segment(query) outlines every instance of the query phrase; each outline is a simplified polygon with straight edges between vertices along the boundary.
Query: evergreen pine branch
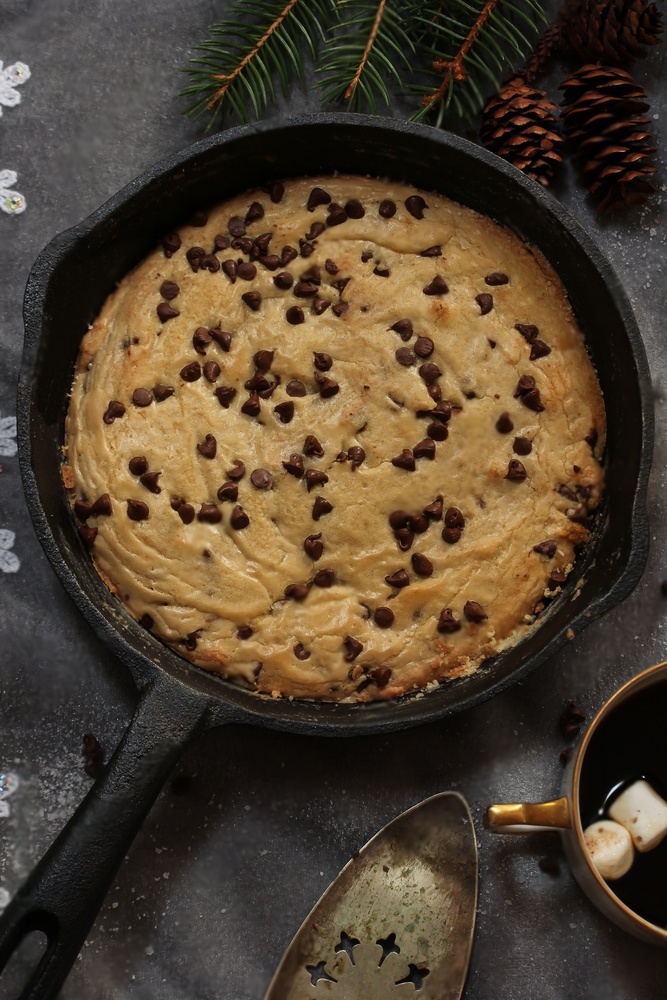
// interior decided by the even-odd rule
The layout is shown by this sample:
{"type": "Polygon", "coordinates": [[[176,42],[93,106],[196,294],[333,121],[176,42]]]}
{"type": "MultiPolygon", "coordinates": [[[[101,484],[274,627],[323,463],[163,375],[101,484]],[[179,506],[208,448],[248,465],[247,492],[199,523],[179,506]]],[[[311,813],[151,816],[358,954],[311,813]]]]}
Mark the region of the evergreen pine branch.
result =
{"type": "Polygon", "coordinates": [[[333,19],[334,0],[233,0],[226,19],[213,25],[210,30],[211,37],[196,48],[198,55],[192,58],[188,70],[190,81],[182,93],[195,99],[187,113],[196,118],[210,112],[209,128],[228,111],[244,123],[251,117],[259,118],[269,104],[275,101],[274,77],[278,80],[285,94],[294,79],[302,76],[304,47],[314,59],[318,47],[333,19]]]}
{"type": "Polygon", "coordinates": [[[410,9],[409,15],[419,26],[418,58],[430,71],[428,79],[411,87],[409,92],[421,96],[422,106],[413,117],[418,120],[426,118],[441,126],[447,111],[460,118],[471,117],[478,113],[484,102],[484,92],[490,86],[497,90],[503,74],[516,60],[523,61],[532,48],[540,27],[545,21],[541,0],[450,0],[444,4],[439,0],[406,0],[410,9]]]}
{"type": "Polygon", "coordinates": [[[405,0],[338,0],[340,19],[327,41],[324,62],[318,71],[322,75],[318,85],[323,90],[323,103],[345,100],[349,111],[368,110],[375,114],[378,96],[387,106],[391,101],[389,82],[402,89],[403,84],[399,68],[410,69],[410,54],[414,54],[414,44],[404,12],[405,0]]]}

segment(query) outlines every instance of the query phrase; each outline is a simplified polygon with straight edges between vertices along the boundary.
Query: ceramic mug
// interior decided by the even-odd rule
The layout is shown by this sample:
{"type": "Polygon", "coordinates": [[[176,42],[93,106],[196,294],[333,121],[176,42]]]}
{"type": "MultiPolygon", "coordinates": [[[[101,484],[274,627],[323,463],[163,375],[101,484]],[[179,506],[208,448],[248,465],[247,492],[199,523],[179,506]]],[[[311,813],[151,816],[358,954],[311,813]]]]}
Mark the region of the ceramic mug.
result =
{"type": "Polygon", "coordinates": [[[658,683],[667,683],[667,661],[644,671],[619,688],[604,705],[591,722],[578,748],[570,760],[564,773],[561,797],[552,801],[537,803],[494,804],[487,809],[484,819],[485,828],[495,833],[524,834],[548,830],[560,831],[566,856],[577,881],[597,908],[624,930],[649,943],[667,946],[667,930],[643,918],[627,906],[613,891],[613,883],[609,884],[600,876],[590,858],[584,842],[582,818],[580,812],[580,791],[582,768],[589,752],[599,727],[612,711],[639,693],[658,683]]]}

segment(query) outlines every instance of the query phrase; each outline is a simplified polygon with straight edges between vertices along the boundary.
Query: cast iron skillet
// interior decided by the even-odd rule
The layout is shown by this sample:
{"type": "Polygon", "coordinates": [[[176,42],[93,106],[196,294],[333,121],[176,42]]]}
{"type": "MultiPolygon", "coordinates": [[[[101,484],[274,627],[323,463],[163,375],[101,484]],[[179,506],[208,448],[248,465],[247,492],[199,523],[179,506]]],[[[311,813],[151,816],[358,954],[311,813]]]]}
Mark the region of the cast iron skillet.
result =
{"type": "Polygon", "coordinates": [[[0,970],[23,935],[34,928],[47,934],[48,946],[21,998],[54,997],[82,945],[119,864],[167,776],[189,740],[205,729],[231,722],[249,722],[306,734],[348,736],[391,731],[433,720],[476,703],[507,687],[564,645],[567,630],[578,631],[625,597],[640,579],[648,547],[645,498],[653,435],[649,374],[644,350],[631,309],[614,273],[590,238],[550,195],[506,163],[464,140],[431,128],[384,119],[340,114],[325,114],[234,129],[176,153],[134,181],[81,224],[59,236],[41,253],[30,275],[25,298],[25,345],[18,397],[21,467],[29,509],[39,538],[59,578],[90,625],[130,670],[141,695],[136,714],[105,772],[5,912],[0,928],[0,970]],[[140,627],[103,585],[81,543],[66,502],[60,471],[65,413],[80,339],[116,282],[155,245],[161,234],[177,226],[194,210],[273,179],[336,171],[392,177],[447,195],[501,222],[542,251],[563,279],[593,356],[607,403],[608,435],[606,500],[598,515],[594,540],[583,553],[577,574],[535,632],[464,681],[447,684],[419,699],[407,696],[389,703],[353,705],[279,701],[263,698],[195,668],[140,627]]]}

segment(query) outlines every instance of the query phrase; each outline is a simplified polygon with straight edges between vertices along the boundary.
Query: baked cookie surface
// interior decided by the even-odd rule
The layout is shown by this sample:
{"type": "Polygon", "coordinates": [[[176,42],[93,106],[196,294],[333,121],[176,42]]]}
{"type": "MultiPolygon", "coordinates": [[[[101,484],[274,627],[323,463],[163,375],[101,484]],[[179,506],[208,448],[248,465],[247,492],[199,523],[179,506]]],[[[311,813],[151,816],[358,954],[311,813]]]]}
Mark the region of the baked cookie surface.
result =
{"type": "Polygon", "coordinates": [[[66,423],[67,475],[82,536],[102,577],[135,617],[197,666],[270,694],[332,701],[386,698],[472,672],[485,659],[535,627],[535,609],[564,583],[602,490],[605,419],[600,389],[562,285],[548,264],[507,230],[459,204],[400,184],[356,176],[297,179],[234,198],[172,234],[122,281],[83,340],[66,423]]]}

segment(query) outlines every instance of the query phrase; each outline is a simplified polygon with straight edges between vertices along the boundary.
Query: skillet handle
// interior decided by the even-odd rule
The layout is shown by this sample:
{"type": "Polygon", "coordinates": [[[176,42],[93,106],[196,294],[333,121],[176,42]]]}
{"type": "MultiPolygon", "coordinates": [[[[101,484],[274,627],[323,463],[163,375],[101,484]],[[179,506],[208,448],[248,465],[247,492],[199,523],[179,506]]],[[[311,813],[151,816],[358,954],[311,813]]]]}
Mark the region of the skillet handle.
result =
{"type": "MultiPolygon", "coordinates": [[[[102,777],[97,781],[51,847],[15,895],[0,919],[0,975],[20,942],[31,931],[42,931],[48,940],[45,952],[17,1000],[51,1000],[56,997],[86,938],[124,856],[168,776],[190,740],[205,727],[209,699],[192,691],[187,693],[166,674],[161,672],[143,693],[134,716],[102,777]]],[[[0,980],[0,993],[5,997],[0,980]]]]}

